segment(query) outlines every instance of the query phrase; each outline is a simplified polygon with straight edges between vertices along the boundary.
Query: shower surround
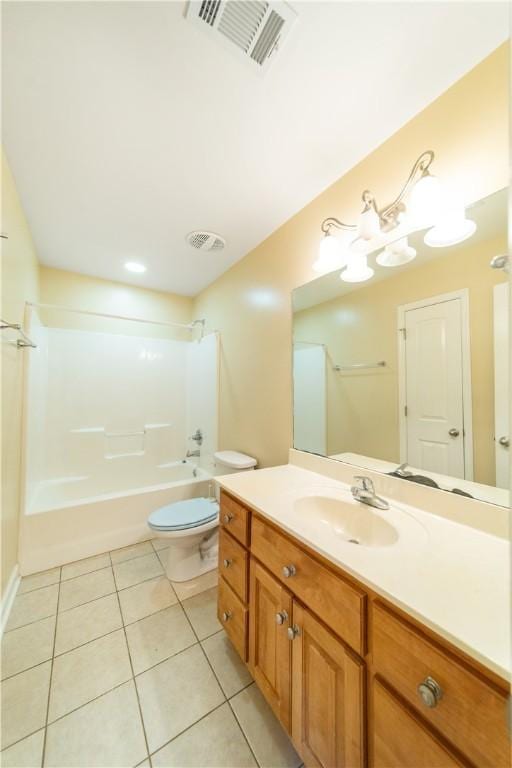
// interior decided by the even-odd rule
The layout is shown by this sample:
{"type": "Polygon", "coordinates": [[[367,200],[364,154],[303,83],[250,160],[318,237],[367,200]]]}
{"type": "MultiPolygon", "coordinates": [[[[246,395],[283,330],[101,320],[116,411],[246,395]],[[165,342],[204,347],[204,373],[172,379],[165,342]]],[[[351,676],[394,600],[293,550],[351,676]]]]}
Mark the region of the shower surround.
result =
{"type": "Polygon", "coordinates": [[[25,406],[24,493],[20,540],[20,570],[23,575],[148,538],[146,520],[151,511],[172,501],[208,494],[208,481],[214,473],[213,454],[217,447],[218,381],[218,334],[212,333],[201,339],[191,339],[197,332],[169,327],[163,333],[171,338],[152,337],[153,329],[130,320],[129,334],[85,330],[72,318],[69,323],[80,327],[50,327],[40,322],[45,313],[30,309],[28,327],[37,347],[27,359],[25,378],[25,406]],[[190,438],[199,428],[204,436],[199,457],[186,457],[199,446],[190,438]]]}

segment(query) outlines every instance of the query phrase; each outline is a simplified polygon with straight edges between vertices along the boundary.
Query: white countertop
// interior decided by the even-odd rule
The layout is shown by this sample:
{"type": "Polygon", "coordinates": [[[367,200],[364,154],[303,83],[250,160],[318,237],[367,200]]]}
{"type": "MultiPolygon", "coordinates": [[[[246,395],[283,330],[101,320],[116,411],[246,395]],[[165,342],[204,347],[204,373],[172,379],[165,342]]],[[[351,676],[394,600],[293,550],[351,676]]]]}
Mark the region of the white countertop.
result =
{"type": "Polygon", "coordinates": [[[322,523],[321,515],[305,519],[294,513],[294,501],[305,496],[332,496],[352,503],[349,485],[326,476],[290,464],[283,466],[224,476],[216,479],[220,486],[382,596],[414,617],[486,667],[508,680],[511,672],[510,593],[510,544],[507,540],[388,498],[390,510],[370,510],[393,525],[399,532],[398,542],[390,546],[369,547],[353,545],[333,535],[332,529],[322,523]]]}

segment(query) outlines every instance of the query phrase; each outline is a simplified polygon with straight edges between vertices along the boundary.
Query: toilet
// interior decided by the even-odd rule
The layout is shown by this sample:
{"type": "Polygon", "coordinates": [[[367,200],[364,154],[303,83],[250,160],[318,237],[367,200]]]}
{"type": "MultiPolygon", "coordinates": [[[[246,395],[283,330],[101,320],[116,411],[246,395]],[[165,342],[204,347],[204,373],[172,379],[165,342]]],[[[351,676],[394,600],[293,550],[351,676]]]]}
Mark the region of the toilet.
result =
{"type": "MultiPolygon", "coordinates": [[[[218,540],[219,506],[216,498],[199,497],[171,503],[152,512],[148,519],[148,526],[156,537],[168,539],[169,546],[167,558],[166,575],[171,581],[180,582],[191,580],[217,567],[218,559],[218,540]]],[[[218,475],[253,470],[257,463],[256,459],[235,451],[221,451],[214,454],[215,464],[218,475]]]]}

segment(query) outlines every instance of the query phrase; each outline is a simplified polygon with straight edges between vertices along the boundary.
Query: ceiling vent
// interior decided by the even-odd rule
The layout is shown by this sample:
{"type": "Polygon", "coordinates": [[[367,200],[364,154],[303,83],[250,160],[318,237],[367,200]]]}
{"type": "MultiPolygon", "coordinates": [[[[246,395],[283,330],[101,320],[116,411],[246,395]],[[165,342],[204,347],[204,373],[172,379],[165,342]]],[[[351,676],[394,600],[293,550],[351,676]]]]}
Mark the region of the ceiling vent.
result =
{"type": "Polygon", "coordinates": [[[226,240],[219,235],[211,232],[199,230],[191,232],[186,236],[186,240],[190,246],[197,250],[206,251],[217,251],[222,250],[226,244],[226,240]]]}
{"type": "Polygon", "coordinates": [[[238,53],[260,71],[264,71],[270,64],[296,17],[296,13],[284,2],[262,2],[258,0],[190,0],[187,12],[187,18],[233,51],[238,49],[238,53]]]}

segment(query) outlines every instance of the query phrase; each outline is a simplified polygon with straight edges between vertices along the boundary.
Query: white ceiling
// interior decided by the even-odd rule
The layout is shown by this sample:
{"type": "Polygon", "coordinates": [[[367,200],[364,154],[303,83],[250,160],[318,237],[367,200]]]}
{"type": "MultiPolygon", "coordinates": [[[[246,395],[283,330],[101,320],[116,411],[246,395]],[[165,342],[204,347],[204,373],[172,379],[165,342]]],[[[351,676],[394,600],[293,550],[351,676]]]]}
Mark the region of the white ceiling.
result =
{"type": "Polygon", "coordinates": [[[2,2],[3,66],[3,140],[41,261],[50,266],[194,296],[498,46],[508,36],[508,6],[499,2],[294,2],[299,17],[270,69],[263,78],[184,18],[185,2],[47,2],[2,2]],[[227,238],[227,248],[219,253],[197,253],[184,242],[185,233],[198,228],[211,229],[227,238]],[[145,275],[131,275],[122,268],[126,260],[142,261],[149,267],[145,275]]]}

